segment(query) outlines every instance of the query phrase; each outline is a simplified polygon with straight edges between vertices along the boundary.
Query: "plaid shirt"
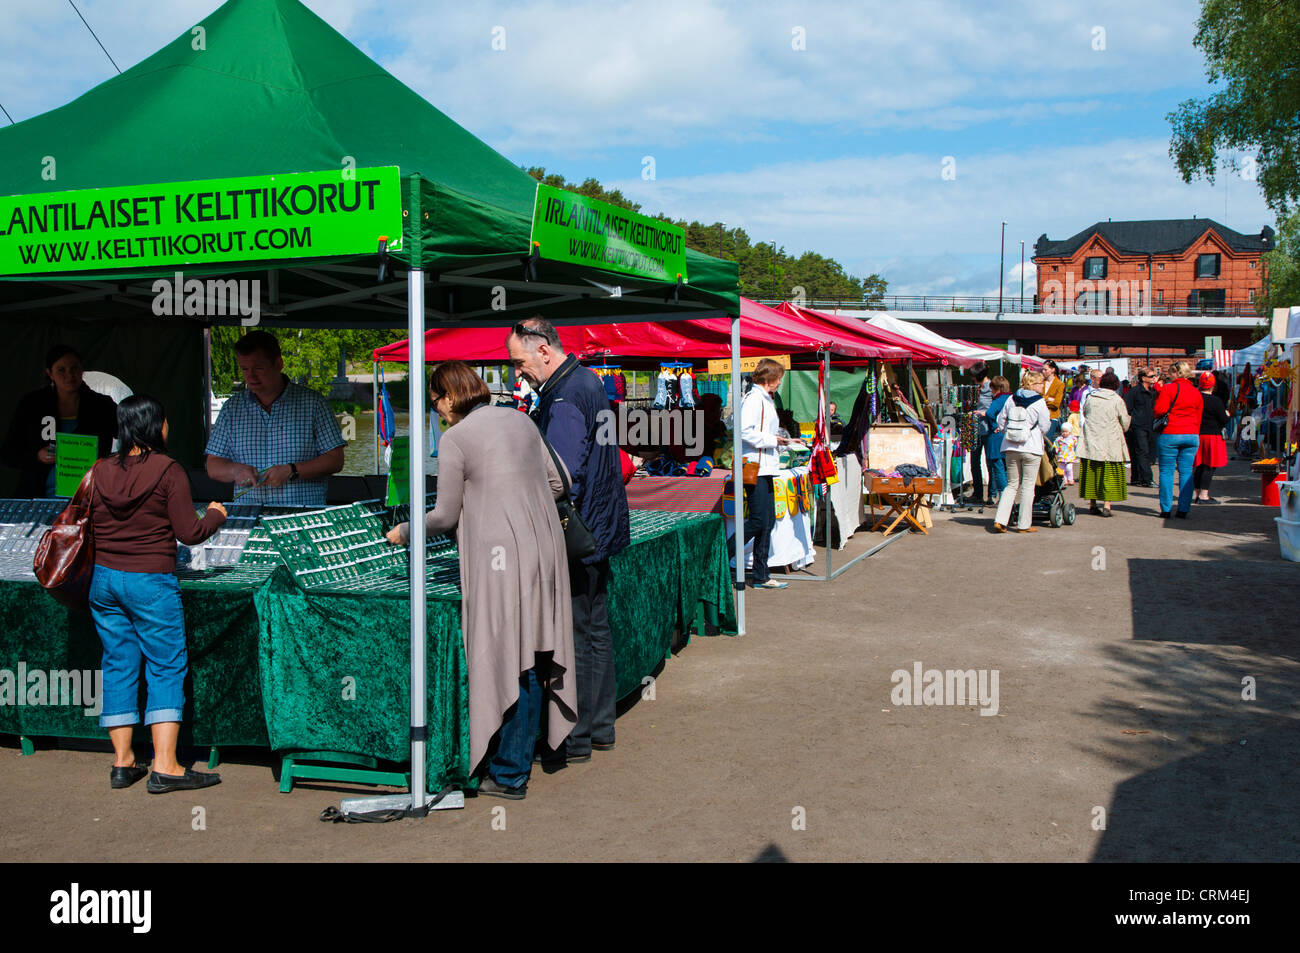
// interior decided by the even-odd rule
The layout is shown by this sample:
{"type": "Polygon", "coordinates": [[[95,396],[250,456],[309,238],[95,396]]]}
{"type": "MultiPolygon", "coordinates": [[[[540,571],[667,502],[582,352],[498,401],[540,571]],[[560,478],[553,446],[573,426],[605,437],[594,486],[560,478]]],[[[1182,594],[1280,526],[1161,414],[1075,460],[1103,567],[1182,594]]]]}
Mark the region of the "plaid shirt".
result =
{"type": "MultiPolygon", "coordinates": [[[[304,462],[346,444],[327,402],[318,393],[288,381],[285,389],[267,412],[250,391],[241,391],[231,396],[222,407],[205,450],[206,454],[220,457],[261,470],[277,465],[304,462]]],[[[263,487],[251,490],[239,498],[240,503],[280,506],[324,506],[326,502],[326,479],[299,478],[278,488],[263,487]]]]}

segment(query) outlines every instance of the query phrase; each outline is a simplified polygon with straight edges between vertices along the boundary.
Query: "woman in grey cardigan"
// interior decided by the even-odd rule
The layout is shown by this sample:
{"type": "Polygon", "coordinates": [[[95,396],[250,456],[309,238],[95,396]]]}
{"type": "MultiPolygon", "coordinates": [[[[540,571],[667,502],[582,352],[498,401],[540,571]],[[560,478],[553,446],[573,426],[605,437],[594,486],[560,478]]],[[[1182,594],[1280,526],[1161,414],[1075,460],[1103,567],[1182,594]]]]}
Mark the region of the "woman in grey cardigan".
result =
{"type": "MultiPolygon", "coordinates": [[[[455,360],[437,365],[430,379],[430,397],[439,416],[451,425],[440,440],[436,506],[425,517],[430,534],[457,529],[462,597],[462,620],[470,698],[470,765],[476,769],[490,756],[478,793],[512,799],[525,797],[543,701],[548,705],[547,740],[552,749],[561,747],[576,722],[576,688],[568,559],[554,500],[564,492],[560,475],[533,421],[514,409],[491,406],[487,386],[467,364],[455,360]],[[500,729],[499,745],[490,753],[488,744],[500,729]]],[[[389,533],[390,542],[407,543],[410,525],[402,523],[389,533]]]]}
{"type": "Polygon", "coordinates": [[[1108,370],[1101,379],[1099,388],[1090,393],[1082,408],[1082,426],[1077,451],[1081,466],[1078,482],[1080,497],[1091,501],[1090,512],[1106,517],[1112,516],[1111,502],[1127,500],[1127,476],[1124,464],[1130,459],[1125,434],[1132,422],[1124,401],[1118,394],[1119,380],[1114,371],[1108,370]],[[1098,501],[1102,501],[1105,506],[1098,507],[1098,501]]]}

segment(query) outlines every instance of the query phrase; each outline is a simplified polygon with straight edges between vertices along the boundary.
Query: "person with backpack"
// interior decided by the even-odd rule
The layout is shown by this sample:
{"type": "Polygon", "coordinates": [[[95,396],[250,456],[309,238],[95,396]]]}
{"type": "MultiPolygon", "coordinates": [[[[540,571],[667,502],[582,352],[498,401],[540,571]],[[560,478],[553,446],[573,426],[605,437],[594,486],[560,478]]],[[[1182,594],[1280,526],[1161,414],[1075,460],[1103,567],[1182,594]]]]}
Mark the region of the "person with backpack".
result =
{"type": "Polygon", "coordinates": [[[1018,530],[1023,533],[1037,531],[1031,524],[1034,492],[1044,446],[1044,438],[1051,426],[1051,417],[1044,397],[1045,379],[1041,373],[1030,371],[1022,375],[1020,389],[1003,406],[996,419],[997,430],[1002,434],[1002,450],[1008,481],[1006,490],[1000,497],[994,523],[995,532],[1005,533],[1013,504],[1019,503],[1018,530]]]}

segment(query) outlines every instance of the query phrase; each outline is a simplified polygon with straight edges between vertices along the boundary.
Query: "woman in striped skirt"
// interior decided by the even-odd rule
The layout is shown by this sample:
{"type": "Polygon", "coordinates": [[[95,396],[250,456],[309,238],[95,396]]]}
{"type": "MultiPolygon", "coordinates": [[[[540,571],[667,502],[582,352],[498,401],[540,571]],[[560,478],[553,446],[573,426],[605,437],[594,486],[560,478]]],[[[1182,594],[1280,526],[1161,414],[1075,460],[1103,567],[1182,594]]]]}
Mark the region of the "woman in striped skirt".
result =
{"type": "Polygon", "coordinates": [[[1127,500],[1127,476],[1124,464],[1129,460],[1125,433],[1132,422],[1125,404],[1118,394],[1119,380],[1113,371],[1108,370],[1101,378],[1099,388],[1089,395],[1082,408],[1082,428],[1077,448],[1080,465],[1078,484],[1081,498],[1091,501],[1090,512],[1106,517],[1113,516],[1110,503],[1127,500]]]}

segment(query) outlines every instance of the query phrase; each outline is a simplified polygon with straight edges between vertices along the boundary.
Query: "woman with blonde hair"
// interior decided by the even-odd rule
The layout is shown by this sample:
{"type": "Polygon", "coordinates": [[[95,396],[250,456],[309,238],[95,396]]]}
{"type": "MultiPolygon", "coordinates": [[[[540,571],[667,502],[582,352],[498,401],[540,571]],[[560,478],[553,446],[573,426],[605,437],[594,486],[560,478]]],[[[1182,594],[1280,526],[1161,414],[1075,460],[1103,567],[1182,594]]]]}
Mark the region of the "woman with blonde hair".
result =
{"type": "Polygon", "coordinates": [[[1044,448],[1044,437],[1051,427],[1051,419],[1043,394],[1045,379],[1041,373],[1030,371],[1021,376],[1021,388],[1003,406],[996,419],[996,429],[1002,435],[1002,449],[1007,475],[1007,486],[1000,497],[994,523],[995,531],[1005,533],[1013,504],[1018,504],[1018,531],[1024,533],[1035,532],[1036,528],[1031,525],[1035,484],[1044,448]]]}
{"type": "Polygon", "coordinates": [[[1172,380],[1161,389],[1153,409],[1158,427],[1162,417],[1168,417],[1165,425],[1157,434],[1156,440],[1158,452],[1160,516],[1165,519],[1175,514],[1178,518],[1187,518],[1191,506],[1194,486],[1193,475],[1196,455],[1200,444],[1200,431],[1204,404],[1201,393],[1189,379],[1194,372],[1191,363],[1179,360],[1168,369],[1172,380]],[[1179,487],[1176,515],[1174,511],[1173,479],[1175,466],[1178,472],[1179,487]]]}

